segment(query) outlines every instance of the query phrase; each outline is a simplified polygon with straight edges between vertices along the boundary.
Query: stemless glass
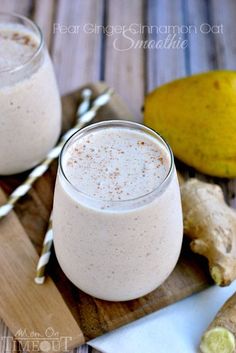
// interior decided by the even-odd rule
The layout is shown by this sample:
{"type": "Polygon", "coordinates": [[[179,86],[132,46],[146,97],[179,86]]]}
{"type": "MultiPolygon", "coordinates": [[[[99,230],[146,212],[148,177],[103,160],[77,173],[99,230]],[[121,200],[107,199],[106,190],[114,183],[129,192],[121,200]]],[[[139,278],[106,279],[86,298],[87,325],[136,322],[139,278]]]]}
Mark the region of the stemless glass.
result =
{"type": "Polygon", "coordinates": [[[38,26],[30,20],[18,14],[4,13],[0,12],[0,50],[2,50],[2,54],[0,58],[0,175],[5,175],[12,174],[24,171],[32,167],[42,160],[57,141],[61,130],[61,102],[51,61],[48,54],[44,41],[42,33],[38,26]],[[22,62],[19,56],[19,46],[21,42],[22,60],[22,62]],[[16,61],[17,54],[19,60],[16,61]]]}
{"type": "MultiPolygon", "coordinates": [[[[91,125],[74,134],[66,143],[61,154],[55,190],[53,213],[53,230],[56,255],[63,270],[70,280],[83,291],[97,298],[114,301],[130,300],[144,295],[155,289],[169,276],[176,264],[181,248],[183,232],[181,202],[178,182],[172,152],[169,146],[157,133],[142,125],[126,121],[108,121],[91,125]],[[78,190],[68,177],[65,155],[69,147],[78,142],[85,136],[98,131],[109,129],[110,127],[127,128],[135,132],[143,132],[153,138],[154,142],[158,144],[168,157],[168,172],[161,184],[150,192],[139,197],[126,200],[106,201],[106,207],[103,206],[105,201],[88,195],[82,190],[78,190]]],[[[95,144],[89,143],[90,147],[96,148],[95,144]]]]}

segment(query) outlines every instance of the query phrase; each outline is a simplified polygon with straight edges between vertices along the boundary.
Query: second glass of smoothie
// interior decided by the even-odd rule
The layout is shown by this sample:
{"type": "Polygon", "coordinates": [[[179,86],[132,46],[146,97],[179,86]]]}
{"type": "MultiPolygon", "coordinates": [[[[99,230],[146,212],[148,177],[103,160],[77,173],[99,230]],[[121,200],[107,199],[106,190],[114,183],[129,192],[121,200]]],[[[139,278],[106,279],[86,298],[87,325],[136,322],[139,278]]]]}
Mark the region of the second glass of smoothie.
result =
{"type": "Polygon", "coordinates": [[[22,16],[14,14],[0,13],[0,175],[5,175],[18,173],[26,170],[32,167],[41,161],[56,142],[59,136],[61,129],[61,105],[60,98],[51,61],[44,43],[42,34],[38,26],[28,19],[22,16]]]}
{"type": "Polygon", "coordinates": [[[169,147],[159,135],[148,128],[138,124],[124,121],[109,121],[92,125],[78,132],[69,139],[61,153],[53,206],[53,227],[55,251],[61,267],[70,280],[84,292],[101,299],[116,301],[130,300],[147,294],[162,284],[174,269],[180,253],[183,233],[181,205],[179,187],[172,153],[169,147]]]}

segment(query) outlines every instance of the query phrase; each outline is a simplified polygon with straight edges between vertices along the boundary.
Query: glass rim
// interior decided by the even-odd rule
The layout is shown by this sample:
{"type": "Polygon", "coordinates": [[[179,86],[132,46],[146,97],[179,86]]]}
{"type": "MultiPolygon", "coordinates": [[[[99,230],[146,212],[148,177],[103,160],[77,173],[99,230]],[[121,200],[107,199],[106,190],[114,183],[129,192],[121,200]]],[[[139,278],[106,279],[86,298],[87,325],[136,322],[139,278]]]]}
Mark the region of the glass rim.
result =
{"type": "MultiPolygon", "coordinates": [[[[15,17],[16,19],[20,19],[24,21],[32,27],[36,32],[39,38],[39,43],[32,55],[26,61],[21,64],[17,65],[17,66],[12,68],[8,68],[0,70],[0,74],[7,73],[13,73],[19,71],[24,68],[34,60],[40,53],[41,52],[44,45],[44,38],[42,32],[40,28],[35,22],[23,15],[21,15],[15,12],[12,12],[0,11],[0,19],[2,15],[3,16],[15,17]]],[[[7,22],[5,23],[9,23],[11,22],[7,22]]]]}
{"type": "Polygon", "coordinates": [[[139,201],[161,190],[169,181],[174,171],[174,158],[173,153],[169,145],[161,135],[154,130],[142,124],[126,120],[107,120],[91,124],[75,132],[65,143],[63,147],[59,156],[59,171],[62,175],[67,184],[77,193],[90,200],[98,202],[105,202],[116,205],[130,202],[134,202],[139,201]],[[92,196],[81,190],[76,187],[68,178],[64,170],[63,165],[62,159],[66,150],[73,142],[73,140],[77,140],[82,137],[87,135],[92,130],[102,127],[130,127],[134,129],[140,130],[152,135],[159,141],[160,141],[167,151],[170,158],[170,165],[167,173],[165,177],[161,183],[156,187],[149,192],[136,197],[123,200],[114,200],[100,199],[97,197],[92,196]]]}

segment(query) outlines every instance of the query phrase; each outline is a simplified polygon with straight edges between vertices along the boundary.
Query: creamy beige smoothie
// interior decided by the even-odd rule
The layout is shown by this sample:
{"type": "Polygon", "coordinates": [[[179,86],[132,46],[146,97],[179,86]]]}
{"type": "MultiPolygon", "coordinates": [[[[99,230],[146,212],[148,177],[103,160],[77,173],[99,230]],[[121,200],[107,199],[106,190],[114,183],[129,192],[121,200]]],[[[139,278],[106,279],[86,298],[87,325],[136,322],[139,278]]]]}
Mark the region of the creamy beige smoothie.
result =
{"type": "Polygon", "coordinates": [[[179,256],[182,240],[182,215],[179,188],[171,151],[165,142],[153,131],[138,124],[114,121],[95,124],[75,134],[67,143],[61,155],[60,164],[56,185],[53,212],[53,223],[54,241],[57,258],[63,270],[72,282],[82,290],[98,298],[115,301],[128,300],[143,296],[158,287],[171,273],[179,256]]]}
{"type": "Polygon", "coordinates": [[[0,174],[4,175],[21,172],[30,168],[35,165],[43,159],[56,142],[59,136],[61,128],[61,106],[59,94],[51,61],[45,48],[40,30],[30,21],[23,17],[0,14],[0,174]]]}

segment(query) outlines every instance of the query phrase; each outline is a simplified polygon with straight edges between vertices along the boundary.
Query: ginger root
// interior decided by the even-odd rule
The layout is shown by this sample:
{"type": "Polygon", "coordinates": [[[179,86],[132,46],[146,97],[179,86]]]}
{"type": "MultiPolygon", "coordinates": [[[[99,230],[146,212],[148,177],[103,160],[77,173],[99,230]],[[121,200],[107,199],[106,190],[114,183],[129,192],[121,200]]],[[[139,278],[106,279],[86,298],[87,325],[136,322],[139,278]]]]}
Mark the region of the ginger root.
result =
{"type": "Polygon", "coordinates": [[[193,252],[197,253],[204,256],[208,259],[210,274],[217,285],[224,286],[229,285],[236,277],[236,212],[225,203],[223,193],[221,189],[218,185],[214,185],[200,181],[196,179],[189,179],[187,182],[181,185],[181,194],[183,211],[184,225],[184,231],[185,235],[192,239],[190,246],[193,252]]]}
{"type": "Polygon", "coordinates": [[[208,328],[201,340],[200,349],[202,353],[231,353],[235,352],[236,344],[236,292],[223,306],[217,314],[213,321],[208,328]]]}

